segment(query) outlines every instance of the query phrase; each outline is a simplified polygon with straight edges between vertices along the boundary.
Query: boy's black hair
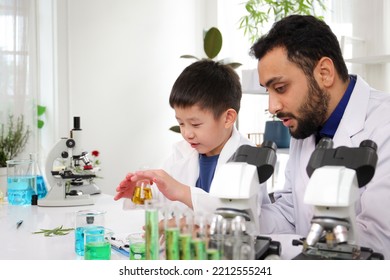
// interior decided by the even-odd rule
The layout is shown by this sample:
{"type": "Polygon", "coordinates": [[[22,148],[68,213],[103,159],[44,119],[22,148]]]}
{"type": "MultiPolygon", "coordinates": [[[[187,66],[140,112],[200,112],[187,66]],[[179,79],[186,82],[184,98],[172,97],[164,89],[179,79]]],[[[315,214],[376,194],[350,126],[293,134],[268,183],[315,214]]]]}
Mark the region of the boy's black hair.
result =
{"type": "Polygon", "coordinates": [[[263,36],[251,47],[250,54],[259,60],[275,47],[283,47],[287,52],[288,59],[302,69],[307,77],[313,76],[313,71],[319,60],[323,57],[328,57],[332,60],[341,79],[344,81],[348,81],[348,71],[342,55],[341,49],[337,38],[328,25],[323,21],[313,16],[299,15],[292,15],[282,19],[274,24],[271,30],[263,36]]]}
{"type": "Polygon", "coordinates": [[[203,59],[193,63],[184,69],[175,82],[172,88],[169,100],[171,108],[178,107],[185,108],[196,105],[203,110],[210,110],[216,119],[225,111],[231,108],[239,112],[242,93],[240,81],[239,77],[232,67],[207,59],[203,59]]]}

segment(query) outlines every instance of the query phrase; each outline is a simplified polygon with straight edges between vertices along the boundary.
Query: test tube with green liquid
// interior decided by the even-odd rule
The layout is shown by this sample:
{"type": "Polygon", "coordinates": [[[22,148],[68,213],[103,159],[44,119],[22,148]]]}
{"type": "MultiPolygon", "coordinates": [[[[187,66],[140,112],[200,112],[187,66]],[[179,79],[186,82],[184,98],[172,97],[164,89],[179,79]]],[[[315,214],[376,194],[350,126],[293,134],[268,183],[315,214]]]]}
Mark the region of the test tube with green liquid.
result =
{"type": "Polygon", "coordinates": [[[146,200],[145,203],[145,255],[146,260],[158,260],[159,258],[159,219],[158,221],[159,209],[158,204],[156,200],[146,200]]]}
{"type": "Polygon", "coordinates": [[[179,243],[180,260],[191,260],[192,255],[191,254],[191,245],[193,230],[193,216],[192,211],[189,210],[185,212],[183,217],[183,221],[180,228],[179,243]]]}
{"type": "Polygon", "coordinates": [[[197,229],[195,235],[197,237],[193,239],[191,243],[192,259],[195,260],[205,260],[207,259],[206,246],[207,230],[207,226],[206,219],[203,213],[197,213],[195,216],[195,224],[197,225],[197,229]]]}
{"type": "Polygon", "coordinates": [[[165,232],[165,251],[166,259],[169,260],[179,260],[180,258],[179,247],[179,237],[180,233],[179,222],[179,214],[177,210],[176,211],[172,211],[170,207],[165,214],[164,220],[165,232]]]}

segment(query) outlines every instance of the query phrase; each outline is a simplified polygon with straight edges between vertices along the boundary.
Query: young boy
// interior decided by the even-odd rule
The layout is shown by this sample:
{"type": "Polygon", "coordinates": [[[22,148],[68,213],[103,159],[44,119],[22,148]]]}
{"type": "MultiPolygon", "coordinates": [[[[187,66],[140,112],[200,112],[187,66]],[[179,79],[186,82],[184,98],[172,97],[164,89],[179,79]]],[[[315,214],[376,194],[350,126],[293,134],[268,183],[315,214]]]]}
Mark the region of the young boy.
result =
{"type": "Polygon", "coordinates": [[[171,106],[174,110],[184,140],[176,144],[170,157],[166,163],[164,169],[156,170],[139,171],[134,173],[128,173],[125,178],[118,186],[115,200],[132,197],[136,182],[141,179],[147,179],[154,183],[153,197],[162,200],[164,195],[167,199],[178,201],[181,206],[185,205],[194,209],[200,200],[209,199],[211,208],[207,209],[203,206],[198,211],[209,212],[214,210],[213,198],[208,194],[214,174],[220,165],[226,163],[240,145],[253,145],[250,141],[238,132],[234,125],[240,108],[240,102],[242,94],[240,81],[238,75],[231,67],[209,60],[201,60],[190,65],[184,70],[173,85],[169,101],[171,106]]]}

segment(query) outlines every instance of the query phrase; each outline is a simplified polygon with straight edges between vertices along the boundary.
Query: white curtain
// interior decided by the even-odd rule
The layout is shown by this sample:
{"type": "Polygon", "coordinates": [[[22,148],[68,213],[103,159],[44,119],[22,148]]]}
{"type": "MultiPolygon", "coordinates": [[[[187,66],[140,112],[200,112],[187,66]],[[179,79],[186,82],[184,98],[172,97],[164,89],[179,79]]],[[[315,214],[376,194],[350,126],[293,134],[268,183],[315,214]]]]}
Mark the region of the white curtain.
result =
{"type": "Polygon", "coordinates": [[[16,117],[23,115],[26,123],[32,132],[27,146],[24,153],[21,156],[37,151],[37,114],[36,110],[37,102],[37,77],[36,24],[36,0],[0,0],[0,123],[7,124],[8,116],[11,114],[16,117]]]}

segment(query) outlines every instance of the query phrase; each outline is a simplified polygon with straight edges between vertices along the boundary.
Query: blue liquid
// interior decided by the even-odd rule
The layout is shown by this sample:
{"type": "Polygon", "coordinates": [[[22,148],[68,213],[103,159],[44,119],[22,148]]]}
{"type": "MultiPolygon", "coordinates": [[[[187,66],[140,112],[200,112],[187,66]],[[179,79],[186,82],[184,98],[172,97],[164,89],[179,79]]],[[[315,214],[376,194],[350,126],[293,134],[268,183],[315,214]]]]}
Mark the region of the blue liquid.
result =
{"type": "Polygon", "coordinates": [[[96,232],[99,233],[104,234],[104,227],[98,226],[89,226],[85,227],[80,227],[76,228],[75,233],[75,250],[76,254],[80,256],[84,256],[85,246],[85,244],[84,233],[86,229],[90,230],[91,229],[96,229],[96,232]]]}
{"type": "Polygon", "coordinates": [[[31,205],[31,198],[34,193],[35,176],[17,176],[15,177],[8,177],[7,181],[8,185],[7,191],[8,201],[10,205],[31,205]]]}
{"type": "Polygon", "coordinates": [[[37,179],[37,185],[38,199],[40,199],[44,198],[47,194],[47,190],[44,179],[42,175],[38,175],[36,179],[37,179]]]}

